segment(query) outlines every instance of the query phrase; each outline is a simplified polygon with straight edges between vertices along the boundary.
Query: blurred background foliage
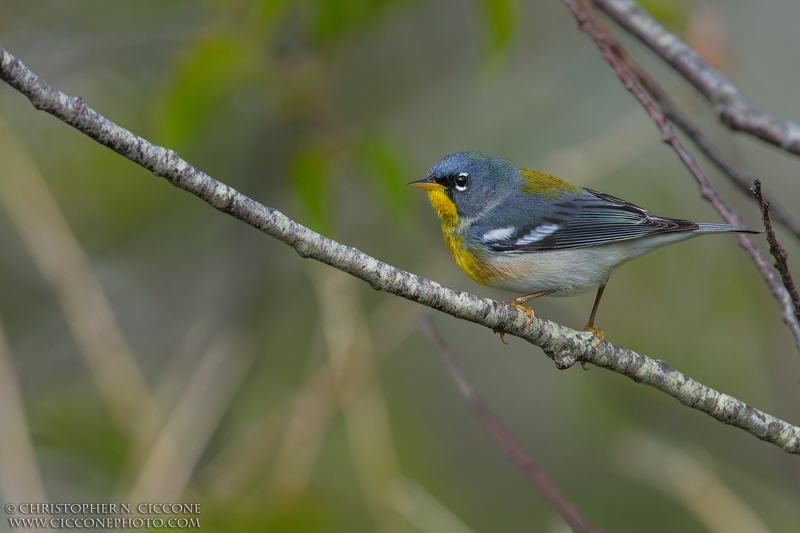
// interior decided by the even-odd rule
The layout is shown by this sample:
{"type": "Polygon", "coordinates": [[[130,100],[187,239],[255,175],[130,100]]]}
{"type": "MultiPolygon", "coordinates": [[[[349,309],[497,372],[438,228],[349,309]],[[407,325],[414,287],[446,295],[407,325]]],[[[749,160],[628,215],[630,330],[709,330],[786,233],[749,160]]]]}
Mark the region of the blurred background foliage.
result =
{"type": "MultiPolygon", "coordinates": [[[[31,107],[19,94],[4,85],[0,91],[0,376],[3,380],[0,482],[4,502],[199,501],[203,528],[210,531],[340,532],[367,531],[565,531],[565,527],[473,418],[415,321],[426,310],[299,258],[292,250],[215,211],[31,107]]],[[[423,196],[405,188],[446,153],[477,149],[629,199],[659,214],[717,221],[688,175],[558,1],[478,0],[4,0],[0,5],[0,42],[47,81],[140,135],[171,148],[211,175],[313,228],[390,263],[455,287],[504,300],[513,296],[472,284],[446,255],[435,216],[423,196]]],[[[600,369],[557,371],[538,349],[514,339],[508,347],[489,331],[438,314],[435,319],[476,386],[518,439],[593,525],[605,531],[796,531],[800,520],[800,467],[797,458],[680,405],[663,394],[600,369]]],[[[761,278],[731,237],[705,238],[659,251],[621,269],[611,282],[598,318],[607,339],[668,362],[690,376],[787,420],[800,423],[800,359],[761,278]]],[[[771,111],[798,121],[800,113],[793,88],[799,85],[800,7],[793,1],[646,1],[641,4],[720,68],[749,96],[771,111]]],[[[622,39],[719,144],[797,212],[797,159],[725,131],[686,86],[629,39],[622,39]]],[[[593,300],[589,296],[537,301],[536,314],[576,328],[583,323],[593,300]]],[[[760,224],[755,206],[710,169],[713,181],[752,226],[760,224]]],[[[781,233],[795,267],[800,247],[781,233]]]]}

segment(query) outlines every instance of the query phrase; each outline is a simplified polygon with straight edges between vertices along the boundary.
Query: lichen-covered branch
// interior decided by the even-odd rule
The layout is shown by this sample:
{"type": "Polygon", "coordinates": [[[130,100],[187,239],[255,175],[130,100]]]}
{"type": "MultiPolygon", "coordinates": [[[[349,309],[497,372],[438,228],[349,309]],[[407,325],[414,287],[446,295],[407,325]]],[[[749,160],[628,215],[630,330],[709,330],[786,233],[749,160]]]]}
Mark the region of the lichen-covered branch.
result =
{"type": "Polygon", "coordinates": [[[153,144],[112,122],[88,107],[80,98],[70,97],[48,85],[0,46],[0,78],[26,96],[37,109],[44,110],[95,140],[163,178],[173,185],[197,196],[216,208],[291,246],[303,257],[313,258],[364,280],[377,290],[385,291],[462,319],[519,337],[541,348],[562,370],[581,360],[613,371],[659,389],[683,403],[708,414],[721,422],[738,427],[790,453],[800,454],[800,428],[758,410],[737,399],[712,389],[686,376],[664,363],[607,342],[596,345],[596,336],[590,332],[578,332],[546,320],[536,318],[530,326],[523,312],[506,304],[452,289],[384,263],[354,248],[346,246],[312,231],[274,209],[261,204],[203,173],[179,157],[175,152],[153,144]]]}
{"type": "Polygon", "coordinates": [[[767,112],[749,100],[721,74],[700,58],[698,54],[676,36],[666,30],[643,10],[632,0],[593,0],[594,4],[607,14],[617,23],[643,42],[687,80],[706,98],[713,104],[720,119],[732,129],[746,132],[792,153],[800,155],[800,125],[767,112]]]}
{"type": "Polygon", "coordinates": [[[456,383],[465,400],[481,423],[485,425],[500,445],[506,455],[526,476],[575,533],[598,533],[580,513],[561,493],[535,461],[524,451],[501,421],[489,408],[487,404],[468,379],[430,317],[423,316],[420,324],[421,328],[436,349],[451,376],[456,383]]]}
{"type": "MultiPolygon", "coordinates": [[[[621,58],[617,56],[608,35],[595,24],[591,5],[582,0],[562,0],[574,16],[580,28],[592,39],[627,90],[635,97],[656,124],[661,133],[663,142],[671,147],[694,177],[700,187],[701,196],[712,204],[726,222],[735,225],[742,225],[741,216],[726,204],[702,171],[693,156],[684,146],[675,134],[671,124],[664,115],[645,94],[634,77],[626,68],[621,58]]],[[[783,320],[792,332],[796,345],[800,350],[800,323],[795,315],[791,297],[774,270],[770,266],[762,252],[748,236],[739,233],[737,240],[751,258],[769,287],[772,294],[781,306],[783,320]]]]}

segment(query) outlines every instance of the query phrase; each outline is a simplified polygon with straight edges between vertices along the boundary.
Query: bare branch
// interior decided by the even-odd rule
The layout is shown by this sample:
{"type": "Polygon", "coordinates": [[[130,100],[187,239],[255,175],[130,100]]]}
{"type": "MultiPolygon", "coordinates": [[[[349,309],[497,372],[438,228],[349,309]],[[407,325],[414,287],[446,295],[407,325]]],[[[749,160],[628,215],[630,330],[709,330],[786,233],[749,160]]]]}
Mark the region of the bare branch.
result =
{"type": "Polygon", "coordinates": [[[792,153],[800,155],[800,125],[772,114],[757,106],[748,99],[720,73],[700,58],[697,53],[675,35],[670,33],[661,26],[632,0],[592,0],[596,5],[620,25],[643,42],[687,80],[706,98],[714,105],[720,120],[732,129],[746,132],[792,153]]]}
{"type": "Polygon", "coordinates": [[[699,410],[726,424],[740,428],[765,441],[775,444],[788,453],[800,454],[800,428],[751,407],[739,400],[710,388],[680,373],[665,363],[608,342],[596,346],[596,336],[590,332],[579,332],[537,317],[529,326],[525,313],[507,304],[452,289],[381,262],[360,251],[324,237],[299,224],[276,210],[259,203],[207,175],[180,158],[175,152],[153,144],[108,120],[85,105],[81,99],[68,96],[49,86],[13,56],[0,47],[0,77],[27,97],[37,109],[44,110],[95,140],[165,179],[174,186],[190,192],[216,208],[289,245],[301,256],[318,260],[365,281],[377,290],[385,291],[462,319],[521,338],[539,347],[563,370],[578,361],[587,362],[629,377],[638,383],[648,384],[679,400],[683,404],[699,410]]]}
{"type": "Polygon", "coordinates": [[[800,321],[800,295],[789,270],[788,265],[788,253],[778,240],[772,227],[770,216],[770,203],[765,200],[762,192],[760,180],[755,180],[751,192],[758,202],[761,210],[771,254],[775,260],[775,267],[779,272],[784,285],[790,295],[794,309],[795,317],[800,321]]]}
{"type": "Polygon", "coordinates": [[[420,327],[434,346],[467,403],[481,423],[486,426],[500,445],[506,455],[526,476],[534,485],[541,494],[567,523],[575,533],[591,533],[596,532],[574,506],[567,501],[538,465],[517,443],[499,418],[491,411],[486,403],[470,382],[446,344],[431,318],[424,315],[420,321],[420,327]]]}
{"type": "MultiPolygon", "coordinates": [[[[641,84],[655,100],[666,117],[689,137],[692,141],[709,160],[742,191],[749,193],[750,185],[756,178],[737,166],[719,149],[693,124],[668,100],[663,92],[660,97],[657,92],[653,91],[649,85],[641,84]]],[[[778,204],[774,196],[764,191],[764,195],[770,204],[773,217],[800,240],[800,220],[783,206],[778,204]]]]}
{"type": "MultiPolygon", "coordinates": [[[[648,74],[631,56],[619,42],[612,33],[605,28],[594,19],[599,29],[603,31],[613,51],[646,92],[658,106],[665,117],[687,135],[690,139],[710,161],[742,191],[750,196],[751,186],[755,178],[737,166],[720,150],[686,117],[653,77],[648,74]]],[[[800,220],[777,203],[772,196],[764,192],[764,196],[770,204],[773,217],[800,239],[800,220]]]]}
{"type": "MultiPolygon", "coordinates": [[[[625,87],[645,109],[659,128],[663,141],[672,148],[692,174],[700,187],[701,196],[712,204],[727,223],[735,225],[742,225],[740,215],[726,204],[712,186],[689,151],[685,148],[675,134],[671,125],[662,112],[650,101],[629,71],[624,66],[621,59],[617,56],[607,36],[594,22],[592,9],[590,4],[583,5],[583,0],[563,0],[576,19],[581,30],[585,32],[596,44],[603,56],[613,69],[625,87]]],[[[800,323],[795,315],[790,295],[753,240],[742,234],[738,234],[737,240],[750,256],[768,285],[773,295],[782,307],[782,318],[793,334],[796,345],[800,350],[800,323]]]]}

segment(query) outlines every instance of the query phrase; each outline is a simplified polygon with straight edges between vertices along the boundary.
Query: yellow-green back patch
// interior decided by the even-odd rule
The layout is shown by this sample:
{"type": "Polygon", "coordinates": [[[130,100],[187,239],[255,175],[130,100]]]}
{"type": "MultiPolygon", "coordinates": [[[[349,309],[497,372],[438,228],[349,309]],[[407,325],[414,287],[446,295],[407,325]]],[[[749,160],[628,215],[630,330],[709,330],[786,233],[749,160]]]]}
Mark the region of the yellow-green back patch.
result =
{"type": "Polygon", "coordinates": [[[564,192],[571,193],[579,193],[581,189],[570,183],[555,176],[533,170],[521,168],[520,173],[525,182],[523,186],[522,191],[526,193],[555,197],[564,192]]]}

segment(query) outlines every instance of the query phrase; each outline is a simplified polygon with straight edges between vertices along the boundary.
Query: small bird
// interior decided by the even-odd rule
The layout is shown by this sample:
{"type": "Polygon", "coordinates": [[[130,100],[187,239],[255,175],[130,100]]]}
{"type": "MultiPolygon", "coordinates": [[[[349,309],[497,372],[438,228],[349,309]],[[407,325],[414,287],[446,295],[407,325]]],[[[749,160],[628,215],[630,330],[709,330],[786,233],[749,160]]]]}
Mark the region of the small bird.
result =
{"type": "Polygon", "coordinates": [[[441,221],[445,242],[459,267],[477,283],[525,295],[512,299],[510,304],[524,311],[529,317],[528,326],[534,319],[533,309],[522,304],[547,295],[569,296],[598,287],[594,305],[584,330],[594,332],[602,342],[604,330],[593,327],[597,310],[611,272],[614,268],[658,248],[702,235],[717,233],[762,233],[753,228],[723,224],[701,223],[652,215],[638,206],[604,193],[576,186],[552,175],[517,167],[506,161],[478,152],[460,152],[445,157],[433,166],[425,179],[409,183],[410,187],[426,190],[430,201],[441,221]]]}

